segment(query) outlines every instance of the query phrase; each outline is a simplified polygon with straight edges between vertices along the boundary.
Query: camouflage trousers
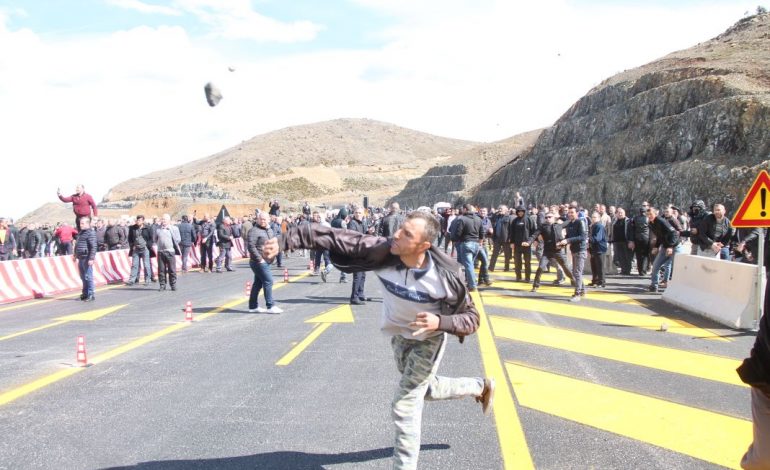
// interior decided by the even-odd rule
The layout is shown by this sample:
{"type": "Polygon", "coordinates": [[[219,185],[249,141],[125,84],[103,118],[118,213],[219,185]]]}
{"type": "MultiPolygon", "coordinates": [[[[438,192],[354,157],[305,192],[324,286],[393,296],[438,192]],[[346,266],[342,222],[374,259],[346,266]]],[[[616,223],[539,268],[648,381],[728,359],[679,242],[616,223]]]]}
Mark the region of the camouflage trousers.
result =
{"type": "Polygon", "coordinates": [[[416,469],[420,449],[422,413],[425,400],[433,401],[478,396],[483,392],[483,378],[452,378],[437,376],[436,372],[443,356],[447,335],[445,333],[425,340],[414,340],[405,338],[399,335],[393,336],[391,341],[398,370],[402,375],[392,405],[392,414],[396,430],[393,460],[393,469],[416,469]]]}

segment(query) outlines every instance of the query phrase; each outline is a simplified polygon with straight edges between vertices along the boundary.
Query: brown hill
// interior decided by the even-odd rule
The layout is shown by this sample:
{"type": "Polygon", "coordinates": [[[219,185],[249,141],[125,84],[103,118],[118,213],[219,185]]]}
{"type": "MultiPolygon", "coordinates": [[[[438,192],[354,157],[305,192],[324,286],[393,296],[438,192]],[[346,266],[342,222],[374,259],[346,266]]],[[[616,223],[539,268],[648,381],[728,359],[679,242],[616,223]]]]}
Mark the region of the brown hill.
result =
{"type": "Polygon", "coordinates": [[[588,204],[595,202],[636,206],[645,199],[660,204],[671,202],[687,205],[694,199],[703,199],[708,203],[725,202],[729,211],[734,210],[759,170],[770,166],[770,13],[745,18],[716,38],[608,79],[574,104],[553,126],[542,133],[533,148],[507,164],[481,185],[470,198],[483,205],[510,201],[518,189],[531,202],[558,202],[576,200],[588,204]]]}
{"type": "Polygon", "coordinates": [[[165,201],[166,206],[191,205],[204,201],[211,202],[261,204],[269,198],[278,197],[286,204],[307,200],[314,204],[359,201],[362,195],[368,195],[372,204],[382,204],[389,197],[402,189],[406,181],[466,150],[475,147],[477,143],[434,136],[389,124],[366,119],[339,119],[332,121],[292,127],[257,136],[223,152],[179,166],[128,180],[112,188],[102,202],[109,203],[140,201],[165,201]]]}

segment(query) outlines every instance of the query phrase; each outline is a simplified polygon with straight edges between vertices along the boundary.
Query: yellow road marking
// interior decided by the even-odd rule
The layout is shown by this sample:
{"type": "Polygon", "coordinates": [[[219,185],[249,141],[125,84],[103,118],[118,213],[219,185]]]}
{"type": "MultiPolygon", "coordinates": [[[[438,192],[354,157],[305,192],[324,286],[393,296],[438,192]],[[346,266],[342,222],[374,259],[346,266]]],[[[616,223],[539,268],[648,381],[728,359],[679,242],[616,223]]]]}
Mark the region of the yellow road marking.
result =
{"type": "Polygon", "coordinates": [[[631,326],[640,328],[658,330],[663,323],[667,324],[668,332],[687,336],[726,341],[715,333],[680,320],[669,318],[664,316],[641,313],[635,313],[562,303],[555,303],[551,301],[534,299],[526,297],[517,297],[484,293],[484,300],[485,304],[529,312],[538,312],[572,318],[581,319],[618,325],[631,326]]]}
{"type": "Polygon", "coordinates": [[[0,341],[2,341],[28,334],[67,323],[71,321],[92,321],[121,309],[128,305],[126,304],[105,308],[77,314],[56,318],[54,322],[38,327],[26,330],[0,337],[0,341]]]}
{"type": "MultiPolygon", "coordinates": [[[[47,303],[63,299],[75,298],[79,296],[79,293],[70,293],[49,298],[37,299],[33,299],[20,303],[0,308],[0,312],[11,311],[32,306],[36,306],[47,303]]],[[[114,284],[105,286],[95,289],[95,292],[100,292],[125,286],[122,283],[120,284],[114,284]]]]}
{"type": "Polygon", "coordinates": [[[746,420],[638,394],[616,389],[530,368],[509,362],[506,367],[520,405],[552,415],[648,443],[699,459],[727,467],[738,468],[741,457],[752,440],[752,423],[746,420]]]}
{"type": "Polygon", "coordinates": [[[289,352],[276,362],[276,365],[281,366],[288,365],[325,331],[333,324],[330,323],[318,323],[307,337],[306,337],[289,352]]]}
{"type": "MultiPolygon", "coordinates": [[[[80,367],[73,367],[58,371],[19,387],[0,393],[0,406],[4,405],[35,391],[82,371],[87,369],[80,367]]],[[[191,326],[189,321],[172,325],[149,335],[142,337],[94,357],[89,363],[95,365],[101,363],[179,330],[191,326]]],[[[197,317],[197,322],[210,317],[227,309],[232,308],[247,301],[247,299],[239,298],[197,317]]],[[[293,280],[297,280],[306,277],[309,273],[296,276],[293,280]]],[[[273,290],[277,289],[286,284],[275,284],[273,290]]]]}
{"type": "Polygon", "coordinates": [[[482,300],[477,292],[471,293],[480,317],[480,324],[477,332],[482,360],[486,376],[494,378],[496,382],[495,401],[493,407],[495,420],[504,468],[505,470],[520,469],[534,469],[534,466],[508,383],[484,308],[482,300]]]}
{"type": "MultiPolygon", "coordinates": [[[[605,302],[618,303],[632,305],[641,305],[640,302],[627,295],[598,290],[586,290],[586,299],[605,302]]],[[[563,286],[556,286],[542,285],[538,289],[537,293],[542,293],[563,296],[567,297],[572,295],[574,289],[567,280],[563,286]]],[[[492,287],[508,289],[518,291],[527,292],[532,288],[531,284],[509,281],[495,281],[492,287]]],[[[483,289],[487,292],[490,290],[483,289]]]]}
{"type": "Polygon", "coordinates": [[[349,304],[344,304],[330,310],[307,320],[305,320],[305,323],[353,323],[354,319],[351,308],[349,304]]]}
{"type": "Polygon", "coordinates": [[[530,343],[650,368],[745,387],[738,377],[735,371],[742,361],[729,358],[653,345],[632,341],[611,338],[569,330],[539,325],[524,321],[492,316],[490,319],[495,336],[512,340],[530,343]]]}

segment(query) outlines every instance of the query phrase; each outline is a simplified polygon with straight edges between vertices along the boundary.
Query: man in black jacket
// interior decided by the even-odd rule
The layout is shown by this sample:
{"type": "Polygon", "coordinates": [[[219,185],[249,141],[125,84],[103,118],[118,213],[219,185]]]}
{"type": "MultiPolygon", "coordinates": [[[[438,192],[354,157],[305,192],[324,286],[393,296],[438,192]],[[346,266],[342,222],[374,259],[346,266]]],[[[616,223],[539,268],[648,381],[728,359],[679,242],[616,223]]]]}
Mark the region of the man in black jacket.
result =
{"type": "MultiPolygon", "coordinates": [[[[350,304],[355,305],[361,305],[366,301],[371,299],[364,296],[364,288],[366,277],[365,271],[358,271],[353,273],[353,279],[350,300],[350,304]]],[[[368,228],[364,222],[364,207],[356,207],[353,213],[353,217],[347,225],[347,229],[363,234],[366,234],[368,228]]]]}
{"type": "Polygon", "coordinates": [[[504,271],[507,272],[510,270],[510,262],[512,255],[509,230],[512,218],[509,212],[508,206],[500,205],[493,220],[493,250],[490,262],[489,270],[494,272],[497,258],[502,250],[504,257],[504,271]]]}
{"type": "Polygon", "coordinates": [[[725,207],[721,204],[714,204],[712,213],[705,216],[699,224],[697,229],[698,251],[698,256],[714,257],[718,255],[720,259],[729,260],[730,250],[730,244],[734,235],[734,230],[729,220],[725,214],[725,207]]]}
{"type": "Polygon", "coordinates": [[[217,229],[217,245],[219,248],[219,254],[216,260],[216,273],[222,273],[222,267],[223,259],[225,267],[228,272],[234,271],[231,266],[232,255],[231,253],[233,234],[230,217],[224,217],[222,224],[217,229]]]}
{"type": "Polygon", "coordinates": [[[531,236],[537,230],[534,220],[528,215],[525,207],[521,206],[516,208],[516,217],[511,222],[509,231],[510,237],[510,242],[513,246],[513,251],[515,259],[516,282],[522,282],[522,261],[524,265],[525,276],[524,281],[529,283],[531,275],[531,246],[529,240],[531,236]]]}
{"type": "Polygon", "coordinates": [[[572,258],[572,279],[575,289],[574,294],[569,301],[578,302],[585,293],[582,277],[587,256],[587,223],[582,219],[578,218],[577,207],[571,206],[568,210],[568,223],[565,228],[566,230],[566,238],[558,243],[563,247],[569,245],[572,258]]]}
{"type": "Polygon", "coordinates": [[[128,243],[129,245],[129,254],[132,258],[132,264],[129,279],[126,285],[132,285],[138,282],[139,276],[140,263],[144,263],[145,281],[145,286],[149,283],[148,279],[156,283],[156,279],[152,276],[152,268],[150,258],[155,256],[152,250],[152,231],[145,224],[145,219],[143,215],[137,215],[135,224],[129,227],[128,243]]]}
{"type": "Polygon", "coordinates": [[[261,211],[257,216],[256,224],[250,229],[247,235],[247,249],[250,259],[249,265],[254,275],[251,291],[250,291],[248,308],[250,313],[265,313],[278,314],[284,311],[275,305],[272,296],[273,277],[269,267],[273,259],[268,259],[263,256],[263,249],[265,242],[281,234],[275,234],[269,224],[271,215],[261,211]],[[262,308],[258,306],[258,296],[261,289],[264,293],[266,308],[262,308]]]}
{"type": "Polygon", "coordinates": [[[658,292],[659,288],[659,275],[661,269],[673,263],[675,254],[683,252],[679,233],[664,217],[659,215],[659,210],[653,207],[648,207],[647,212],[650,230],[655,234],[656,245],[652,250],[656,255],[652,270],[651,283],[649,289],[650,292],[658,292]]]}
{"type": "Polygon", "coordinates": [[[385,237],[392,237],[401,226],[403,222],[403,217],[400,213],[400,205],[396,202],[391,203],[389,212],[382,220],[379,226],[378,235],[385,237]]]}
{"type": "Polygon", "coordinates": [[[273,239],[265,243],[262,254],[269,260],[281,249],[288,250],[301,248],[328,249],[336,266],[350,272],[373,270],[384,287],[381,330],[390,337],[396,364],[401,376],[392,407],[396,436],[393,454],[393,469],[416,469],[420,448],[421,421],[424,402],[469,397],[474,397],[486,415],[491,411],[494,395],[494,379],[475,377],[450,378],[436,375],[444,352],[448,333],[463,337],[475,332],[479,323],[479,315],[460,276],[458,264],[431,244],[440,229],[437,221],[427,212],[413,211],[406,219],[403,226],[391,240],[379,237],[325,227],[315,224],[292,228],[280,241],[273,239]]]}
{"type": "MultiPolygon", "coordinates": [[[[482,225],[482,221],[475,213],[475,206],[466,203],[463,207],[463,214],[453,221],[453,225],[451,239],[457,246],[457,260],[465,269],[466,280],[469,291],[475,291],[477,284],[477,279],[475,275],[474,261],[479,254],[482,225]]],[[[487,273],[481,273],[482,280],[487,273]]]]}
{"type": "Polygon", "coordinates": [[[96,233],[90,226],[91,219],[87,215],[79,218],[80,227],[73,257],[78,263],[79,272],[82,283],[82,292],[80,298],[83,301],[95,301],[94,290],[93,267],[97,250],[96,233]]]}
{"type": "MultiPolygon", "coordinates": [[[[548,266],[550,262],[561,267],[564,274],[572,281],[572,275],[568,267],[562,251],[561,242],[563,238],[562,230],[563,228],[561,223],[555,223],[554,220],[559,220],[554,212],[550,212],[545,215],[545,223],[539,227],[537,231],[531,235],[529,243],[531,244],[536,240],[540,239],[543,246],[543,255],[540,260],[535,275],[531,292],[536,292],[540,285],[540,278],[542,273],[548,266]]],[[[564,282],[563,278],[557,278],[554,285],[560,285],[564,282]]]]}
{"type": "Polygon", "coordinates": [[[638,272],[639,276],[646,276],[649,268],[650,248],[650,241],[649,222],[646,211],[648,206],[642,206],[639,210],[639,214],[633,217],[629,225],[629,234],[632,236],[629,247],[633,250],[636,258],[638,272]]]}
{"type": "Polygon", "coordinates": [[[196,236],[194,225],[190,223],[188,215],[182,215],[181,222],[178,227],[179,231],[180,239],[179,245],[181,250],[182,272],[188,272],[188,260],[191,249],[195,242],[196,236]]]}
{"type": "Polygon", "coordinates": [[[117,220],[113,219],[110,219],[105,231],[104,240],[108,250],[117,250],[123,248],[125,241],[124,232],[118,224],[117,220]]]}
{"type": "Polygon", "coordinates": [[[39,250],[43,243],[43,236],[37,225],[31,222],[28,226],[28,230],[24,241],[25,255],[26,258],[33,258],[38,257],[39,250]]]}
{"type": "Polygon", "coordinates": [[[620,267],[621,271],[621,275],[631,275],[633,252],[629,247],[629,220],[626,216],[625,211],[622,207],[618,207],[615,212],[616,219],[612,226],[612,241],[614,250],[614,263],[620,267]]]}

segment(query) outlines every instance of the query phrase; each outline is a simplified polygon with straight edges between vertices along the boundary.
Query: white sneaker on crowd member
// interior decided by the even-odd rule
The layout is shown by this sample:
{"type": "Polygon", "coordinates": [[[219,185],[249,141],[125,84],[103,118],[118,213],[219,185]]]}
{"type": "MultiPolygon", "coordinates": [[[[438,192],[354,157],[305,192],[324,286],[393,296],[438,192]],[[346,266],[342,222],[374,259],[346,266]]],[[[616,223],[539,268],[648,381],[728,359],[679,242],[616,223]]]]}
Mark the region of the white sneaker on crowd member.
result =
{"type": "Polygon", "coordinates": [[[278,314],[283,313],[283,310],[275,305],[265,311],[267,313],[274,314],[278,314]]]}

